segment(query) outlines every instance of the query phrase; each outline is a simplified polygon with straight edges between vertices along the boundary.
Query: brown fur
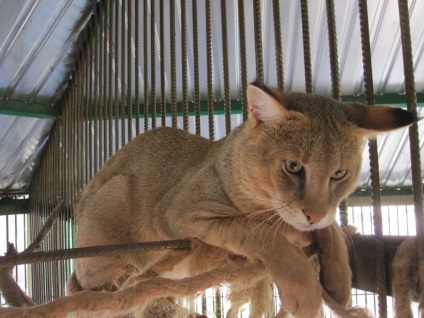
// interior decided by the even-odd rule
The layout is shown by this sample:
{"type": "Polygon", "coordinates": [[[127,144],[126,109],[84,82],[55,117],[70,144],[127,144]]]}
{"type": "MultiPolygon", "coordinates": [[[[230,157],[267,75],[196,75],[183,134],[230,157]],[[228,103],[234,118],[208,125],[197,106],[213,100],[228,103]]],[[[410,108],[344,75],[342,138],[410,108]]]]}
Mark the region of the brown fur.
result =
{"type": "MultiPolygon", "coordinates": [[[[66,310],[98,310],[104,307],[123,310],[134,305],[135,297],[142,302],[157,296],[186,295],[233,278],[243,276],[244,281],[262,281],[253,273],[261,268],[260,275],[269,275],[278,288],[283,308],[297,317],[314,317],[319,314],[323,297],[343,309],[350,301],[351,277],[346,246],[342,234],[335,220],[337,205],[355,188],[361,163],[361,153],[365,136],[376,131],[395,129],[412,123],[413,119],[398,121],[391,108],[382,111],[387,122],[385,126],[363,118],[364,114],[375,118],[373,108],[353,107],[326,97],[297,93],[283,94],[274,89],[258,84],[249,86],[247,93],[251,118],[222,140],[213,142],[180,130],[165,127],[149,131],[135,138],[110,159],[83,191],[77,211],[78,236],[75,243],[79,247],[132,242],[195,238],[206,244],[197,252],[189,255],[161,276],[185,279],[177,281],[157,277],[120,289],[115,294],[84,291],[68,298],[73,307],[62,300],[57,301],[66,310]],[[305,254],[298,245],[312,237],[319,250],[323,291],[305,254]],[[236,274],[231,265],[222,265],[231,254],[242,255],[257,267],[246,266],[236,274]],[[305,169],[299,174],[291,174],[284,165],[287,160],[302,163],[305,169]],[[341,169],[347,169],[347,175],[339,180],[332,179],[332,174],[341,169]],[[298,234],[296,239],[290,239],[292,229],[298,234]]],[[[118,269],[133,266],[141,274],[168,256],[166,250],[143,253],[81,259],[75,261],[75,274],[68,285],[75,285],[75,280],[83,290],[115,290],[114,278],[118,269]]]]}
{"type": "Polygon", "coordinates": [[[419,262],[418,252],[417,248],[418,241],[416,237],[409,237],[399,247],[395,255],[392,266],[392,289],[394,300],[395,313],[397,318],[405,318],[414,317],[411,308],[411,302],[418,299],[419,303],[420,318],[424,318],[424,268],[423,264],[419,262]]]}

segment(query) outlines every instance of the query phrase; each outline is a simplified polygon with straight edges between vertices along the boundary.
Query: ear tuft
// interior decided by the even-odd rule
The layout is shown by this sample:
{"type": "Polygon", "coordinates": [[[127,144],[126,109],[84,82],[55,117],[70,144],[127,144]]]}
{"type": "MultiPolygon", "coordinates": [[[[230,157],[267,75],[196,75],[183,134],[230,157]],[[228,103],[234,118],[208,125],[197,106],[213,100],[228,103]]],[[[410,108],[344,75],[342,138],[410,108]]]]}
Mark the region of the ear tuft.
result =
{"type": "Polygon", "coordinates": [[[350,108],[353,114],[353,121],[361,128],[366,130],[365,134],[372,134],[380,132],[386,132],[411,125],[419,120],[409,111],[394,107],[378,105],[372,106],[368,106],[361,104],[350,104],[350,108]]]}
{"type": "Polygon", "coordinates": [[[281,105],[275,98],[263,89],[259,87],[253,85],[249,85],[247,89],[247,96],[251,118],[256,121],[256,123],[264,122],[265,123],[271,123],[279,121],[284,118],[289,111],[281,105]]]}

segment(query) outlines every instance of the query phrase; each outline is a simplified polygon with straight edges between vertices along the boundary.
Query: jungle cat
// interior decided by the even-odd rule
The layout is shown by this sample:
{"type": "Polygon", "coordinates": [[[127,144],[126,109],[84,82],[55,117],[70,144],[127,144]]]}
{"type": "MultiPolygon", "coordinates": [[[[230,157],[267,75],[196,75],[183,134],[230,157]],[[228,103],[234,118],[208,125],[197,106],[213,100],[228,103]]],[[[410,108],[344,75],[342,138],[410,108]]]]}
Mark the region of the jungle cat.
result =
{"type": "MultiPolygon", "coordinates": [[[[330,296],[340,304],[347,305],[350,299],[351,277],[345,241],[335,220],[336,210],[339,204],[356,186],[361,164],[361,155],[366,137],[410,125],[416,120],[410,112],[386,106],[369,106],[353,103],[343,103],[327,97],[301,93],[284,93],[259,83],[252,83],[247,89],[250,118],[220,141],[211,141],[178,129],[163,127],[146,132],[136,137],[110,158],[84,190],[76,211],[78,230],[76,240],[76,247],[193,238],[202,242],[263,263],[278,287],[283,308],[297,317],[317,317],[322,303],[321,287],[304,253],[281,233],[287,228],[311,234],[320,251],[321,283],[330,296]]],[[[165,256],[167,252],[149,252],[135,254],[79,259],[75,260],[75,272],[68,283],[89,290],[114,290],[113,277],[118,269],[131,264],[141,272],[165,256]]],[[[178,273],[183,276],[191,273],[178,273]]]]}

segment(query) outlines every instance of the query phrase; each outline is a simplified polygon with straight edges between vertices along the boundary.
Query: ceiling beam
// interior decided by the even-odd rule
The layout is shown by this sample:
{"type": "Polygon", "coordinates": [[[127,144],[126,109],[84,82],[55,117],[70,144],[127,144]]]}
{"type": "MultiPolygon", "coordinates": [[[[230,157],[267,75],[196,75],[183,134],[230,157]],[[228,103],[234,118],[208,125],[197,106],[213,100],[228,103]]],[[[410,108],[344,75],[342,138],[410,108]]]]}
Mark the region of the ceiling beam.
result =
{"type": "Polygon", "coordinates": [[[16,116],[24,117],[41,118],[55,118],[61,115],[61,108],[57,106],[48,106],[44,104],[29,103],[21,101],[0,100],[0,114],[16,116]]]}

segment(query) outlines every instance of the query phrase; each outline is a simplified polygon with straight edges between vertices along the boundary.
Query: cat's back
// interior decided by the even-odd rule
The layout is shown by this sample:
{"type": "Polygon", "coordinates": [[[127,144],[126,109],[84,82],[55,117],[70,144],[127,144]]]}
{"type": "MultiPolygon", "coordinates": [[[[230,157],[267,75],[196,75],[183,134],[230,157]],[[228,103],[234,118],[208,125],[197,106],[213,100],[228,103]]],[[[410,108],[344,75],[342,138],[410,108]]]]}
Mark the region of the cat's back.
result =
{"type": "Polygon", "coordinates": [[[170,183],[181,178],[188,170],[202,163],[210,154],[217,143],[209,140],[176,128],[164,127],[156,128],[139,135],[130,141],[108,160],[95,176],[88,184],[84,190],[83,197],[93,193],[105,183],[115,176],[120,175],[139,182],[164,182],[164,178],[170,183]]]}

